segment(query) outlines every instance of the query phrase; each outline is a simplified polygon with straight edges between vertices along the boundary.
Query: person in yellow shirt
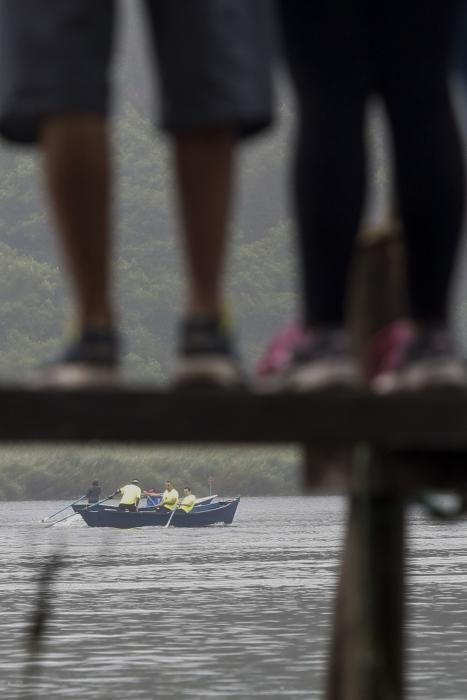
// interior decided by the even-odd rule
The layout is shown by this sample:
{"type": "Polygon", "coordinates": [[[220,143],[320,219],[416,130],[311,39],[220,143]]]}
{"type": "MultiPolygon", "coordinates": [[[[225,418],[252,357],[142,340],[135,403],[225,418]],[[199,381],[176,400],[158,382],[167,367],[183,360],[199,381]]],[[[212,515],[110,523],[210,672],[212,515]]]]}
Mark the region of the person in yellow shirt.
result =
{"type": "Polygon", "coordinates": [[[156,508],[159,510],[166,510],[171,511],[175,509],[177,505],[179,499],[179,495],[178,491],[174,488],[173,483],[168,479],[165,483],[165,490],[162,495],[162,499],[156,508]]]}
{"type": "Polygon", "coordinates": [[[141,490],[138,479],[134,479],[131,483],[125,485],[116,491],[114,495],[121,493],[121,499],[118,508],[120,510],[135,512],[141,497],[141,490]]]}
{"type": "Polygon", "coordinates": [[[183,498],[179,501],[178,505],[178,509],[185,513],[189,513],[193,508],[195,504],[196,500],[196,496],[194,495],[189,487],[183,487],[184,494],[183,498]]]}

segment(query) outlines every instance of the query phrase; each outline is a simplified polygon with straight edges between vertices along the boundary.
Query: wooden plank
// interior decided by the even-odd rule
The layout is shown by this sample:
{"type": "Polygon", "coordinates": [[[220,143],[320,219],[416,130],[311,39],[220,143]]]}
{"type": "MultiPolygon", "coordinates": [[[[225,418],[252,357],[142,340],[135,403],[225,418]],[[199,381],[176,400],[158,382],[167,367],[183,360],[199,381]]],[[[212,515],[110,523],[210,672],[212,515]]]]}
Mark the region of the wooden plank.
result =
{"type": "Polygon", "coordinates": [[[365,391],[355,395],[328,392],[310,395],[247,395],[184,394],[132,388],[107,391],[33,391],[16,387],[4,388],[0,389],[0,441],[95,441],[137,443],[210,443],[280,444],[297,443],[320,444],[337,447],[364,441],[378,447],[400,451],[467,451],[467,392],[459,392],[377,397],[365,391]]]}

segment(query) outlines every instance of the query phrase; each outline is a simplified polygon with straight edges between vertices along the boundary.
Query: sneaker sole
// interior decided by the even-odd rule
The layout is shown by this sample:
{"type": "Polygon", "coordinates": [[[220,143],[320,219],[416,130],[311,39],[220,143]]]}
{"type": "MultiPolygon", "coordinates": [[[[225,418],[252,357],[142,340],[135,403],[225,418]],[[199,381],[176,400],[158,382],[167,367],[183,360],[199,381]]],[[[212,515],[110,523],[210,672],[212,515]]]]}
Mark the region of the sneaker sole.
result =
{"type": "Polygon", "coordinates": [[[246,388],[244,379],[237,368],[233,365],[231,361],[220,358],[192,357],[194,358],[184,358],[180,360],[175,374],[174,383],[175,388],[179,389],[188,388],[208,388],[231,389],[246,388]]]}
{"type": "Polygon", "coordinates": [[[313,365],[296,368],[283,385],[283,389],[299,392],[304,392],[328,390],[347,390],[351,391],[362,387],[362,383],[359,373],[353,365],[344,366],[329,363],[313,363],[313,365]]]}
{"type": "Polygon", "coordinates": [[[399,372],[389,372],[375,379],[371,384],[372,388],[376,393],[383,394],[405,391],[413,392],[427,390],[454,390],[461,391],[467,389],[467,373],[464,367],[460,364],[442,365],[430,363],[425,363],[419,366],[408,368],[399,372]]]}
{"type": "Polygon", "coordinates": [[[114,368],[96,368],[78,364],[71,366],[58,366],[49,368],[38,374],[28,381],[29,386],[40,389],[55,388],[71,389],[76,388],[113,388],[121,382],[121,376],[118,369],[114,368]]]}

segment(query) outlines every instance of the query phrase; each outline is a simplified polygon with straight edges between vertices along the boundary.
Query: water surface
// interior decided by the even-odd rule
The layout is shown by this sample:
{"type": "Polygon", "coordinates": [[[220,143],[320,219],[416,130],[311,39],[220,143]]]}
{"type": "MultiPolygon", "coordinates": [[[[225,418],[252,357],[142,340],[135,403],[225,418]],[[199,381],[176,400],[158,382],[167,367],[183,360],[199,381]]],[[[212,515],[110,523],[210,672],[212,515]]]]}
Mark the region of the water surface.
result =
{"type": "MultiPolygon", "coordinates": [[[[331,631],[333,602],[345,516],[344,500],[336,498],[250,499],[241,500],[233,526],[191,530],[150,528],[121,530],[87,528],[78,516],[56,527],[46,528],[37,521],[66,502],[9,503],[0,505],[0,698],[19,698],[135,698],[167,696],[174,698],[322,698],[327,649],[331,631]],[[36,602],[38,573],[45,559],[56,551],[62,553],[64,565],[53,584],[53,607],[38,663],[29,671],[36,694],[27,691],[24,681],[26,634],[36,602]]],[[[410,697],[422,700],[458,700],[467,698],[465,663],[467,648],[467,595],[466,591],[467,529],[465,522],[447,525],[428,521],[420,511],[410,513],[409,545],[410,652],[410,697]]]]}

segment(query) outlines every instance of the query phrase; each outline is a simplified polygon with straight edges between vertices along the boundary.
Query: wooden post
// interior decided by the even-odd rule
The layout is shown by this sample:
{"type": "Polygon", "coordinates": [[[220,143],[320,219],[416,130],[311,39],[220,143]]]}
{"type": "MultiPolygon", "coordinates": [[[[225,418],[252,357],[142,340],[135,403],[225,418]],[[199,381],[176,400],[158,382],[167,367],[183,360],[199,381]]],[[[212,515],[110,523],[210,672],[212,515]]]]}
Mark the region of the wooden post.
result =
{"type": "Polygon", "coordinates": [[[351,293],[349,297],[348,315],[349,323],[356,341],[358,350],[363,350],[366,343],[374,333],[387,324],[407,314],[406,273],[405,251],[401,235],[400,224],[395,220],[383,227],[362,232],[356,251],[352,272],[351,293]]]}
{"type": "Polygon", "coordinates": [[[354,452],[352,463],[354,480],[350,501],[350,511],[336,607],[335,631],[332,643],[327,700],[404,700],[403,662],[403,606],[404,514],[403,501],[397,492],[388,490],[382,477],[383,465],[368,445],[358,445],[354,452]]]}
{"type": "MultiPolygon", "coordinates": [[[[375,454],[370,445],[358,445],[352,455],[348,526],[336,602],[336,609],[329,669],[327,700],[404,700],[403,662],[404,550],[404,510],[402,498],[383,478],[382,457],[375,454]]],[[[363,353],[367,342],[378,329],[406,314],[405,260],[399,227],[394,224],[362,237],[356,254],[349,317],[358,350],[363,353]]]]}

